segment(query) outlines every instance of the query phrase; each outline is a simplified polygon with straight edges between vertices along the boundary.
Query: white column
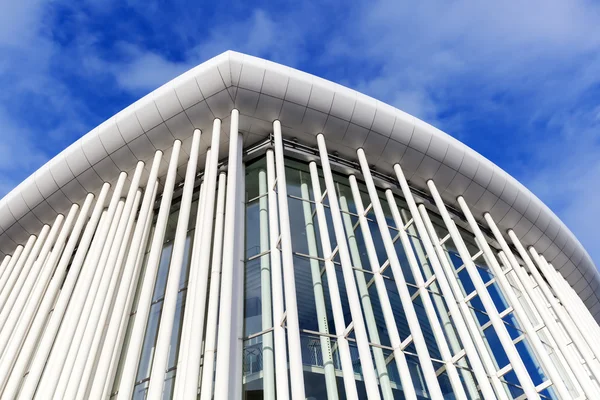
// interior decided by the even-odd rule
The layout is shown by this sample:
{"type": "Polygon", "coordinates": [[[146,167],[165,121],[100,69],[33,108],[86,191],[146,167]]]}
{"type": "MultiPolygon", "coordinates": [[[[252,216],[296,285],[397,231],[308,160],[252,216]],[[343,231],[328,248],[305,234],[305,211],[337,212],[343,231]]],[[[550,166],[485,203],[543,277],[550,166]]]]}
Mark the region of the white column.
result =
{"type": "MultiPolygon", "coordinates": [[[[479,239],[488,255],[487,256],[490,261],[491,267],[502,290],[506,295],[509,303],[513,308],[518,319],[528,337],[537,357],[560,397],[567,399],[570,395],[558,371],[555,367],[542,343],[520,303],[510,284],[496,260],[482,234],[466,204],[463,205],[464,199],[460,206],[468,212],[463,210],[472,228],[477,231],[479,239]]],[[[509,260],[511,266],[516,270],[515,264],[518,264],[513,254],[489,213],[485,213],[484,217],[496,240],[509,260]]]]}
{"type": "MultiPolygon", "coordinates": [[[[301,173],[300,178],[300,185],[301,195],[304,200],[302,203],[304,222],[304,229],[306,234],[308,254],[315,258],[310,258],[309,261],[317,319],[317,323],[319,332],[329,333],[325,300],[321,275],[321,269],[318,259],[318,250],[314,226],[308,186],[301,173]]],[[[328,399],[337,400],[338,396],[335,372],[335,367],[333,363],[333,352],[330,338],[325,336],[319,336],[325,379],[325,383],[328,399]]]]}
{"type": "Polygon", "coordinates": [[[201,230],[197,230],[196,234],[201,235],[196,245],[205,251],[200,251],[198,257],[197,264],[190,267],[198,270],[193,283],[193,289],[190,293],[194,296],[193,308],[189,309],[186,305],[186,313],[191,319],[190,342],[187,351],[187,364],[183,366],[185,377],[183,392],[183,399],[196,399],[198,394],[199,375],[204,329],[208,282],[211,252],[205,249],[210,249],[213,234],[214,212],[217,176],[217,170],[220,142],[221,119],[214,119],[213,126],[210,152],[207,164],[207,173],[204,178],[204,198],[201,219],[203,225],[201,230]]]}
{"type": "MultiPolygon", "coordinates": [[[[393,273],[394,279],[415,347],[426,382],[429,395],[434,398],[439,398],[443,397],[429,353],[411,297],[389,230],[370,171],[363,148],[358,148],[357,153],[375,216],[391,269],[393,273]]],[[[424,289],[424,283],[419,271],[410,244],[405,243],[409,240],[405,236],[403,243],[410,251],[405,248],[406,255],[410,262],[414,277],[422,292],[424,289]]],[[[430,299],[425,296],[421,296],[427,313],[428,307],[433,310],[430,299]]],[[[440,326],[438,320],[429,318],[433,329],[435,320],[440,326]]],[[[402,221],[395,221],[398,228],[403,226],[402,221]]],[[[392,206],[392,212],[398,213],[397,208],[392,206]]],[[[450,377],[453,366],[452,364],[448,371],[450,377]]],[[[460,398],[460,392],[456,391],[455,395],[460,398]]],[[[406,235],[401,228],[400,233],[406,235]]],[[[393,217],[399,218],[399,215],[393,217]]]]}
{"type": "Polygon", "coordinates": [[[12,256],[10,255],[6,255],[0,265],[0,280],[1,280],[3,276],[7,271],[7,266],[12,258],[12,256]]]}
{"type": "Polygon", "coordinates": [[[110,303],[111,296],[116,281],[113,277],[122,266],[124,255],[128,245],[131,231],[141,195],[138,190],[141,176],[144,168],[144,162],[138,162],[132,178],[124,208],[114,236],[114,240],[107,259],[103,267],[103,272],[95,296],[90,296],[92,306],[89,313],[84,313],[81,323],[81,336],[77,335],[74,341],[75,345],[72,352],[73,356],[64,365],[59,380],[54,376],[53,372],[47,367],[39,386],[45,390],[38,390],[36,397],[46,396],[52,392],[57,399],[75,398],[77,388],[84,377],[85,366],[88,361],[92,362],[95,358],[96,334],[101,334],[103,330],[97,328],[104,325],[105,312],[103,311],[110,303]]]}
{"type": "Polygon", "coordinates": [[[364,323],[359,297],[354,279],[354,275],[347,242],[345,236],[341,214],[330,165],[324,137],[321,133],[317,138],[323,172],[331,213],[332,220],[346,288],[349,306],[351,313],[358,351],[361,363],[366,392],[369,399],[380,399],[377,377],[374,367],[366,330],[364,323]]]}
{"type": "Polygon", "coordinates": [[[429,180],[427,184],[434,199],[437,207],[449,231],[453,241],[463,261],[467,271],[473,283],[491,322],[505,351],[513,369],[526,395],[530,399],[539,399],[539,395],[537,391],[509,334],[503,321],[500,317],[498,312],[483,281],[472,260],[471,255],[466,247],[458,230],[451,219],[433,181],[429,180]]]}
{"type": "Polygon", "coordinates": [[[191,152],[188,162],[180,208],[167,281],[155,351],[152,367],[148,392],[148,400],[157,400],[162,398],[173,325],[175,315],[179,284],[182,269],[191,203],[195,181],[201,132],[195,129],[193,136],[191,152]]]}
{"type": "Polygon", "coordinates": [[[39,307],[43,299],[46,301],[44,295],[52,279],[59,261],[65,243],[69,236],[79,208],[78,204],[73,204],[71,208],[52,252],[44,268],[39,275],[31,294],[20,313],[13,310],[0,335],[0,353],[4,352],[2,359],[2,371],[9,371],[9,365],[13,363],[25,338],[33,320],[37,316],[38,310],[43,315],[47,315],[47,311],[39,307]]]}
{"type": "Polygon", "coordinates": [[[227,196],[225,202],[225,220],[223,242],[223,247],[229,250],[223,252],[223,259],[221,279],[221,303],[219,307],[219,328],[217,344],[217,358],[215,382],[215,386],[219,391],[219,397],[225,399],[231,398],[230,390],[234,383],[230,382],[231,370],[231,347],[235,345],[235,339],[232,335],[231,326],[234,307],[233,297],[234,267],[237,256],[234,250],[236,240],[236,218],[240,218],[236,214],[237,210],[238,172],[242,161],[238,157],[238,138],[239,112],[234,109],[231,113],[231,120],[229,134],[229,155],[227,167],[227,196]]]}
{"type": "Polygon", "coordinates": [[[23,270],[26,263],[29,259],[37,239],[37,235],[31,235],[27,241],[23,251],[3,286],[0,286],[0,310],[4,311],[0,315],[0,325],[3,325],[5,320],[6,320],[5,303],[10,294],[12,294],[12,289],[20,275],[24,272],[23,270]]]}
{"type": "Polygon", "coordinates": [[[226,173],[222,172],[219,175],[217,205],[215,216],[215,228],[211,266],[211,278],[207,316],[205,345],[203,357],[203,363],[201,385],[201,399],[211,399],[213,390],[214,364],[216,347],[220,286],[221,278],[221,262],[223,250],[223,234],[226,180],[226,173]]]}
{"type": "MultiPolygon", "coordinates": [[[[95,238],[98,238],[98,248],[86,258],[83,270],[85,274],[78,278],[79,285],[76,286],[72,299],[59,300],[60,304],[66,301],[71,305],[67,314],[63,311],[64,317],[59,317],[57,312],[49,322],[47,327],[44,331],[46,317],[37,316],[23,349],[22,354],[26,349],[31,356],[37,345],[38,337],[43,334],[36,354],[31,363],[30,371],[25,380],[22,393],[32,398],[47,360],[48,355],[53,344],[59,327],[63,326],[61,333],[61,341],[66,344],[63,351],[57,353],[66,355],[71,344],[72,333],[68,333],[70,324],[73,332],[80,317],[75,310],[82,308],[88,293],[85,286],[94,274],[96,264],[91,263],[97,253],[97,258],[102,248],[102,239],[106,238],[111,220],[116,211],[120,193],[126,178],[126,174],[122,173],[118,180],[102,227],[95,234],[95,238]]],[[[27,367],[28,356],[19,358],[14,374],[22,375],[27,367]]],[[[17,391],[17,386],[12,389],[17,391]]]]}
{"type": "MultiPolygon", "coordinates": [[[[271,289],[271,280],[270,261],[267,255],[262,255],[260,259],[261,304],[261,329],[265,330],[273,327],[271,289]]],[[[272,333],[268,333],[262,336],[263,388],[263,395],[265,400],[275,400],[275,379],[273,339],[272,333]]],[[[269,235],[268,228],[269,222],[268,218],[267,177],[266,169],[260,169],[258,178],[259,182],[259,201],[259,216],[260,254],[269,251],[269,235]]]]}
{"type": "Polygon", "coordinates": [[[131,399],[135,382],[140,357],[148,321],[148,317],[152,301],[152,296],[163,247],[164,238],[171,206],[179,156],[182,141],[176,140],[173,145],[159,210],[145,270],[134,322],[123,368],[121,381],[119,386],[118,395],[118,400],[131,399]]]}
{"type": "Polygon", "coordinates": [[[234,350],[231,355],[232,370],[233,372],[232,379],[234,384],[233,391],[229,394],[235,399],[242,399],[243,359],[244,314],[245,289],[244,284],[245,254],[245,195],[246,191],[245,186],[245,165],[242,158],[243,152],[243,137],[240,133],[238,136],[238,159],[242,161],[238,173],[238,188],[236,192],[237,213],[238,217],[236,223],[236,239],[234,247],[234,251],[236,255],[234,266],[235,275],[234,282],[234,301],[235,307],[232,313],[233,320],[232,325],[232,334],[234,338],[234,342],[232,346],[234,350]]]}
{"type": "MultiPolygon", "coordinates": [[[[383,276],[381,272],[381,264],[378,258],[366,216],[364,207],[361,196],[355,176],[351,175],[349,179],[352,192],[367,253],[382,311],[391,345],[393,349],[394,357],[401,381],[402,390],[405,398],[410,399],[416,399],[416,393],[406,358],[402,350],[402,343],[399,335],[392,308],[383,276]]],[[[352,231],[352,235],[349,239],[350,249],[355,268],[361,266],[360,262],[360,258],[350,216],[346,214],[342,216],[345,221],[346,229],[348,234],[352,231]]],[[[344,207],[345,199],[339,198],[343,209],[348,207],[344,207]]],[[[369,330],[377,332],[377,339],[379,339],[376,325],[369,330]]],[[[375,318],[371,316],[367,318],[367,323],[373,324],[368,320],[375,318]]],[[[373,334],[371,334],[371,340],[373,340],[373,334]]]]}
{"type": "MultiPolygon", "coordinates": [[[[279,224],[276,185],[276,177],[274,157],[274,153],[272,149],[268,149],[266,153],[268,193],[269,227],[271,275],[271,280],[273,304],[273,321],[274,331],[273,331],[275,355],[276,379],[277,400],[289,400],[287,355],[286,344],[286,332],[283,326],[284,308],[284,299],[280,251],[278,247],[279,235],[279,224]]],[[[201,400],[211,400],[203,397],[201,400]]]]}
{"type": "MultiPolygon", "coordinates": [[[[137,189],[132,209],[129,215],[125,231],[117,257],[114,263],[114,267],[110,273],[105,275],[106,280],[102,281],[94,306],[93,310],[87,325],[83,340],[67,385],[64,394],[60,385],[55,394],[56,399],[71,398],[82,399],[98,357],[98,351],[107,328],[106,323],[114,298],[114,294],[118,281],[120,280],[125,256],[133,245],[132,240],[132,232],[136,219],[142,195],[142,189],[137,189]]],[[[140,220],[137,225],[144,226],[146,220],[140,220]]]]}
{"type": "MultiPolygon", "coordinates": [[[[593,326],[589,324],[584,313],[582,311],[575,303],[570,295],[569,291],[562,287],[558,281],[556,275],[558,274],[551,265],[548,264],[544,257],[540,254],[539,258],[540,262],[539,263],[540,268],[553,290],[573,320],[576,321],[579,331],[591,350],[597,361],[600,362],[600,350],[598,344],[598,338],[596,335],[595,328],[597,325],[593,326]]],[[[535,251],[532,246],[529,251],[535,251]]]]}
{"type": "Polygon", "coordinates": [[[88,220],[88,215],[95,195],[90,193],[86,198],[76,222],[71,233],[68,241],[61,256],[53,276],[42,298],[40,298],[41,305],[38,311],[40,313],[46,314],[50,312],[51,308],[55,303],[55,301],[64,282],[67,269],[71,263],[71,259],[73,251],[78,243],[82,229],[88,220]]]}
{"type": "Polygon", "coordinates": [[[507,395],[503,386],[496,374],[496,369],[480,334],[472,313],[467,305],[448,259],[426,210],[424,205],[420,204],[418,208],[418,213],[412,211],[416,204],[403,174],[399,178],[403,193],[408,204],[430,259],[440,289],[446,300],[447,305],[458,333],[482,394],[486,400],[498,398],[507,399],[507,395]],[[492,386],[497,390],[495,396],[492,386]]]}
{"type": "Polygon", "coordinates": [[[288,345],[289,366],[292,400],[304,400],[305,396],[303,371],[298,316],[296,290],[293,261],[287,193],[281,126],[280,122],[276,120],[273,124],[275,143],[275,164],[277,175],[277,189],[280,223],[281,245],[281,252],[283,271],[283,279],[286,310],[287,337],[288,345]]]}
{"type": "MultiPolygon", "coordinates": [[[[535,249],[530,247],[531,259],[513,230],[508,230],[508,234],[520,255],[526,264],[531,274],[542,291],[557,316],[559,321],[566,332],[575,345],[580,355],[586,362],[595,379],[600,383],[600,368],[595,368],[597,361],[588,349],[588,347],[577,328],[569,321],[569,317],[564,308],[558,302],[558,301],[547,285],[537,268],[532,261],[532,257],[537,265],[542,264],[535,249]]],[[[587,392],[584,379],[579,379],[583,389],[587,392]]]]}
{"type": "MultiPolygon", "coordinates": [[[[5,287],[7,281],[8,281],[9,277],[12,273],[15,265],[19,260],[24,248],[22,245],[18,245],[15,250],[12,256],[9,260],[5,269],[4,269],[0,278],[0,290],[5,287]]],[[[0,333],[4,328],[4,327],[0,328],[0,333]]]]}
{"type": "MultiPolygon", "coordinates": [[[[56,217],[47,239],[40,253],[38,258],[32,267],[32,271],[25,282],[20,294],[16,301],[12,307],[13,311],[20,314],[28,299],[33,289],[39,275],[42,271],[42,267],[56,240],[64,219],[64,215],[60,214],[56,217]]],[[[18,368],[20,364],[24,364],[23,368],[29,363],[30,355],[30,345],[28,345],[31,336],[36,332],[35,327],[36,321],[43,317],[37,316],[21,349],[17,348],[15,353],[2,358],[0,362],[0,393],[1,393],[10,377],[10,372],[12,367],[14,377],[11,382],[16,381],[15,385],[19,384],[25,371],[18,368]],[[19,353],[19,357],[14,366],[13,365],[14,358],[19,353]]],[[[43,316],[45,322],[46,316],[43,316]]]]}
{"type": "MultiPolygon", "coordinates": [[[[121,277],[119,278],[118,289],[115,296],[111,296],[114,307],[109,320],[97,366],[94,373],[96,377],[90,391],[88,398],[96,398],[102,395],[109,373],[109,369],[115,346],[120,348],[124,337],[126,325],[133,301],[135,287],[138,280],[141,266],[138,262],[138,258],[147,224],[148,217],[151,213],[155,198],[155,186],[163,153],[159,150],[155,154],[146,185],[143,199],[137,219],[137,223],[128,252],[121,277]]],[[[86,379],[80,383],[80,388],[86,388],[86,379]]]]}
{"type": "Polygon", "coordinates": [[[3,311],[8,310],[12,310],[14,304],[19,296],[23,295],[21,291],[25,282],[28,278],[31,272],[32,267],[37,259],[50,231],[50,226],[45,223],[34,246],[22,269],[22,270],[9,293],[7,290],[5,301],[3,302],[4,306],[3,311]]]}

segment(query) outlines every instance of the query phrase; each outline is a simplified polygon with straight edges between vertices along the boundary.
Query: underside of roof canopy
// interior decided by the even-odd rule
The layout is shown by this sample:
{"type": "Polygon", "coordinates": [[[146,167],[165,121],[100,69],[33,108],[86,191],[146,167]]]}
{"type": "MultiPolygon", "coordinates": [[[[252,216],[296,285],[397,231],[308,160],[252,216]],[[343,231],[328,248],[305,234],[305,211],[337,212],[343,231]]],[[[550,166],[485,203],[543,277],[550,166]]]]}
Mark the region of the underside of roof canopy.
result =
{"type": "MultiPolygon", "coordinates": [[[[210,141],[213,118],[222,118],[222,141],[220,158],[226,158],[230,113],[235,107],[240,113],[240,127],[246,147],[266,138],[272,132],[272,121],[281,120],[284,136],[315,147],[317,133],[325,134],[329,148],[347,160],[355,161],[357,148],[363,148],[371,164],[381,173],[393,176],[393,165],[399,162],[413,187],[425,190],[427,180],[433,179],[447,204],[456,205],[456,197],[462,194],[480,222],[488,211],[502,230],[513,229],[524,244],[534,246],[567,280],[583,300],[597,320],[600,320],[600,274],[587,252],[572,233],[553,212],[525,187],[497,166],[453,137],[402,111],[351,89],[294,69],[244,54],[228,51],[188,71],[139,100],[86,134],[43,166],[0,201],[0,255],[10,254],[32,234],[37,234],[44,223],[51,223],[58,213],[65,213],[72,203],[81,203],[87,193],[98,192],[103,182],[115,182],[120,171],[132,171],[139,160],[148,161],[157,149],[164,151],[168,161],[174,139],[182,139],[184,152],[189,151],[194,128],[202,129],[201,166],[210,141]]],[[[163,161],[159,176],[166,175],[167,161],[163,161]]]]}

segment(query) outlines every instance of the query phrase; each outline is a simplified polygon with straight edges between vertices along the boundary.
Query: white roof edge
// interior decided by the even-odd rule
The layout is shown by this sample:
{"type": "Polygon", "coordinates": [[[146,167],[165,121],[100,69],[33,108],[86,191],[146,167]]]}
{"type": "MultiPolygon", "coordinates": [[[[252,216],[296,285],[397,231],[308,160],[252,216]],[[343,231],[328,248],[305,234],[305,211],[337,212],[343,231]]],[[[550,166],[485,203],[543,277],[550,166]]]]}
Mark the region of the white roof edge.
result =
{"type": "Polygon", "coordinates": [[[80,202],[87,192],[97,191],[103,181],[113,181],[121,170],[131,170],[138,160],[148,160],[156,148],[168,151],[168,139],[181,138],[185,145],[195,126],[207,133],[214,117],[223,118],[223,131],[227,134],[228,116],[232,108],[240,109],[245,146],[266,136],[274,119],[281,119],[285,135],[314,145],[316,133],[324,133],[330,150],[336,150],[343,156],[356,160],[355,150],[360,146],[364,149],[371,164],[381,171],[391,173],[393,164],[399,161],[413,185],[423,188],[427,179],[433,178],[445,201],[455,206],[456,195],[463,195],[480,221],[484,212],[489,211],[502,230],[513,229],[526,245],[533,245],[563,275],[585,302],[596,318],[600,321],[600,274],[586,250],[561,220],[529,190],[503,170],[469,147],[438,129],[404,112],[356,91],[283,65],[232,51],[227,51],[193,68],[145,96],[95,128],[57,155],[0,200],[0,254],[9,254],[31,234],[37,234],[43,223],[49,223],[73,202],[80,202]]]}

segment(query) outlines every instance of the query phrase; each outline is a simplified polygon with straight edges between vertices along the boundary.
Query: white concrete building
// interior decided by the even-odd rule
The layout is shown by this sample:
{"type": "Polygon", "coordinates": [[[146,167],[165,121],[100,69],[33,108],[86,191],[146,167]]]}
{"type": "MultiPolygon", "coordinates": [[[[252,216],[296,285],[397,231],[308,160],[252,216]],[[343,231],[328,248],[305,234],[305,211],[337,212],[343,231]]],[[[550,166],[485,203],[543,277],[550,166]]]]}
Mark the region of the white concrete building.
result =
{"type": "Polygon", "coordinates": [[[1,399],[486,399],[600,399],[600,274],[588,254],[570,231],[537,197],[497,166],[447,134],[403,112],[360,93],[300,71],[236,52],[226,52],[187,72],[131,105],[65,149],[0,201],[0,387],[1,399]]]}

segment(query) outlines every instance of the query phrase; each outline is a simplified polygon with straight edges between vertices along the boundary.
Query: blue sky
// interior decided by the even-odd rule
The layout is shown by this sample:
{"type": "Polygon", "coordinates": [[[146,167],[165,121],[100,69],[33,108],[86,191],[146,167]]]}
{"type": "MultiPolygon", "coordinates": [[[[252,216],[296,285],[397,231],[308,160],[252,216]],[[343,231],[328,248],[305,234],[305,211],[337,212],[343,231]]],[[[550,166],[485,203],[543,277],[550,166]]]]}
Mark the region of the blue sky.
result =
{"type": "Polygon", "coordinates": [[[523,182],[562,218],[600,265],[600,241],[597,234],[600,218],[600,4],[582,0],[543,0],[490,2],[373,0],[309,2],[257,1],[198,2],[188,1],[111,1],[22,0],[3,2],[0,9],[0,197],[10,190],[48,160],[92,128],[152,90],[190,68],[230,48],[280,62],[362,91],[419,117],[463,141],[523,182]]]}

